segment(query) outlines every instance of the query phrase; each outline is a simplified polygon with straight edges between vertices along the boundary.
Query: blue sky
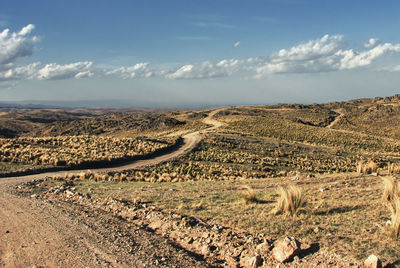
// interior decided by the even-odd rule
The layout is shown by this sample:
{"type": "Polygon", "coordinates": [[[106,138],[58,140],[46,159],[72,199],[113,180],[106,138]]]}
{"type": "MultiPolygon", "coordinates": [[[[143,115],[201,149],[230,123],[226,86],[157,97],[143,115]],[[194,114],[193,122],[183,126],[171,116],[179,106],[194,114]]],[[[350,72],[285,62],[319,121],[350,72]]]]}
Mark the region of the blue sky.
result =
{"type": "Polygon", "coordinates": [[[103,0],[35,1],[1,0],[0,9],[0,101],[36,100],[51,101],[74,101],[81,100],[105,103],[109,100],[119,101],[126,106],[159,106],[166,107],[179,106],[227,104],[263,104],[281,102],[321,102],[364,97],[393,95],[398,93],[400,68],[399,1],[393,1],[265,0],[235,1],[231,0],[212,0],[107,1],[103,0]]]}

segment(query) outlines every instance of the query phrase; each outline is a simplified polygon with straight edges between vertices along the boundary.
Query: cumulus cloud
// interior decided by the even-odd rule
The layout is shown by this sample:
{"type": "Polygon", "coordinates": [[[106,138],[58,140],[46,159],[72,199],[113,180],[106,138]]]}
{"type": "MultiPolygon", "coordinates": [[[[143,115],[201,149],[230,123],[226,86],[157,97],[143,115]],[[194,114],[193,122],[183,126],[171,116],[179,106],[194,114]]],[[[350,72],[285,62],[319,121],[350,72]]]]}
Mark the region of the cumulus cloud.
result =
{"type": "Polygon", "coordinates": [[[166,73],[164,78],[173,79],[198,79],[211,78],[231,76],[233,73],[237,72],[240,67],[241,61],[233,59],[226,59],[220,61],[215,64],[211,63],[210,61],[206,61],[202,63],[195,65],[191,64],[185,65],[175,70],[166,73]]]}
{"type": "Polygon", "coordinates": [[[16,66],[16,62],[20,58],[32,55],[34,51],[34,44],[39,41],[39,37],[30,35],[35,28],[34,24],[28,24],[19,31],[11,33],[9,29],[6,29],[0,32],[0,81],[4,82],[5,81],[30,80],[34,79],[45,80],[50,80],[74,78],[81,78],[93,76],[92,67],[93,63],[88,61],[77,62],[64,65],[54,63],[42,65],[38,62],[33,63],[23,66],[16,66]]]}
{"type": "Polygon", "coordinates": [[[36,36],[29,37],[29,35],[35,27],[33,24],[29,24],[21,29],[19,32],[10,33],[10,29],[6,29],[0,32],[0,70],[8,69],[12,67],[17,59],[20,58],[32,55],[34,48],[34,44],[40,39],[36,36]]]}
{"type": "Polygon", "coordinates": [[[9,69],[4,71],[0,72],[0,81],[20,80],[23,79],[33,79],[37,78],[37,74],[38,68],[40,64],[41,63],[37,62],[28,65],[12,68],[9,69]]]}
{"type": "MultiPolygon", "coordinates": [[[[361,51],[345,47],[342,35],[325,35],[320,38],[304,42],[287,49],[282,49],[265,57],[257,57],[240,60],[235,59],[225,60],[215,63],[208,61],[203,62],[199,64],[187,64],[172,70],[164,72],[164,77],[170,79],[200,79],[231,76],[236,73],[253,73],[254,77],[259,78],[266,75],[280,73],[314,73],[347,70],[369,66],[377,59],[385,54],[393,52],[397,53],[400,52],[400,44],[382,43],[376,38],[371,38],[361,51]]],[[[236,42],[233,47],[239,46],[241,42],[236,42]]]]}
{"type": "Polygon", "coordinates": [[[239,47],[240,43],[240,41],[238,41],[234,43],[233,47],[235,48],[239,47]]]}
{"type": "Polygon", "coordinates": [[[56,80],[72,78],[82,78],[89,77],[93,76],[92,67],[92,62],[85,61],[87,62],[79,62],[63,65],[53,63],[44,65],[41,66],[40,62],[36,62],[25,66],[14,67],[4,71],[0,72],[0,81],[19,80],[31,80],[35,79],[42,80],[56,80]]]}
{"type": "Polygon", "coordinates": [[[364,47],[367,48],[372,48],[376,46],[380,41],[378,38],[370,38],[368,42],[369,43],[364,44],[364,47]]]}
{"type": "Polygon", "coordinates": [[[137,78],[146,78],[150,77],[154,75],[153,71],[149,69],[149,64],[148,62],[144,62],[142,63],[138,63],[132,66],[126,67],[122,67],[109,71],[104,74],[109,75],[118,75],[125,79],[132,78],[130,79],[137,78]]]}
{"type": "Polygon", "coordinates": [[[332,36],[326,35],[321,38],[303,43],[288,49],[283,49],[278,52],[271,55],[258,62],[258,66],[255,67],[258,77],[268,74],[275,73],[301,73],[324,72],[342,70],[348,70],[370,65],[376,59],[388,52],[400,52],[400,44],[393,45],[392,43],[378,44],[378,39],[370,39],[365,51],[357,51],[353,49],[346,49],[342,41],[343,35],[334,35],[332,36]]]}
{"type": "Polygon", "coordinates": [[[38,70],[37,75],[37,79],[55,80],[71,78],[82,78],[94,76],[91,70],[93,63],[89,61],[85,61],[83,62],[78,62],[64,65],[60,65],[55,63],[47,64],[42,68],[38,70]]]}
{"type": "Polygon", "coordinates": [[[384,44],[378,45],[366,51],[360,52],[356,52],[352,50],[341,51],[337,53],[342,56],[343,56],[340,61],[340,69],[351,69],[364,66],[369,65],[377,58],[388,52],[400,52],[400,44],[394,45],[390,43],[386,43],[384,44]]]}

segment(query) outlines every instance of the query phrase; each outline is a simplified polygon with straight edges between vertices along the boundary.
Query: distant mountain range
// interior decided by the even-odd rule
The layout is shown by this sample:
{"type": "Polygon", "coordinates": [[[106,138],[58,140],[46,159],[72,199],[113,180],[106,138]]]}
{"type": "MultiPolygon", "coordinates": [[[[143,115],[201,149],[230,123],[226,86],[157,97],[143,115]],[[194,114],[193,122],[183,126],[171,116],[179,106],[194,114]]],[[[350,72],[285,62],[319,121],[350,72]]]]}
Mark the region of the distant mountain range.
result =
{"type": "Polygon", "coordinates": [[[160,102],[136,103],[134,101],[112,100],[87,100],[67,101],[63,101],[35,100],[27,100],[23,101],[7,101],[9,102],[0,101],[0,108],[25,108],[30,109],[63,108],[150,108],[163,109],[167,108],[171,109],[175,108],[184,109],[207,109],[231,106],[232,105],[215,104],[205,105],[199,104],[190,104],[192,103],[184,104],[164,103],[160,102]]]}

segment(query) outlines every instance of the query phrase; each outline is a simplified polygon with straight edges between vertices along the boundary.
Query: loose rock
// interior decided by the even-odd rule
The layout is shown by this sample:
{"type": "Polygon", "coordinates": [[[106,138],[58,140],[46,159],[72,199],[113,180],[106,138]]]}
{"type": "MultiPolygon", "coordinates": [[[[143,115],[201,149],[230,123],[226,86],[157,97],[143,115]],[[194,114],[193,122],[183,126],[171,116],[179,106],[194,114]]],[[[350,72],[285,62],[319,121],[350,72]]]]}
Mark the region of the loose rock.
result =
{"type": "Polygon", "coordinates": [[[293,237],[286,237],[282,240],[280,240],[275,243],[275,246],[272,251],[272,254],[275,259],[276,260],[280,262],[285,262],[289,260],[297,254],[299,253],[300,249],[300,242],[298,241],[293,237]]]}
{"type": "Polygon", "coordinates": [[[378,257],[376,255],[372,254],[365,260],[364,264],[364,268],[382,268],[382,264],[378,257]]]}

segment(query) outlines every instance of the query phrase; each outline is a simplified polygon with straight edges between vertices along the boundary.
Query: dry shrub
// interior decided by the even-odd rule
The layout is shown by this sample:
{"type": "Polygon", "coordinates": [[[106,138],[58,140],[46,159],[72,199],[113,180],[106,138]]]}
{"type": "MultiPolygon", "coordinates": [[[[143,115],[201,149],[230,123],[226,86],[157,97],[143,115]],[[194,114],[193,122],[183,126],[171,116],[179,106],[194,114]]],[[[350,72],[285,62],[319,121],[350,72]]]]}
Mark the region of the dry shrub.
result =
{"type": "Polygon", "coordinates": [[[361,161],[357,162],[357,173],[361,175],[362,172],[363,174],[364,170],[364,161],[361,161]]]}
{"type": "Polygon", "coordinates": [[[249,186],[244,186],[245,190],[242,194],[242,197],[245,203],[247,204],[252,203],[256,203],[257,201],[256,195],[253,189],[249,186]]]}
{"type": "Polygon", "coordinates": [[[388,174],[393,174],[394,170],[394,164],[389,162],[388,163],[387,168],[388,170],[388,174]]]}
{"type": "Polygon", "coordinates": [[[396,182],[394,178],[392,177],[382,177],[383,181],[384,188],[383,195],[382,197],[384,202],[389,209],[391,213],[391,228],[395,237],[399,237],[400,227],[400,184],[396,182]]]}
{"type": "Polygon", "coordinates": [[[395,201],[394,199],[394,208],[396,208],[392,211],[391,220],[391,226],[395,237],[398,238],[400,233],[400,199],[398,196],[395,201]]]}
{"type": "Polygon", "coordinates": [[[370,160],[365,167],[365,172],[363,173],[368,174],[369,174],[377,172],[378,166],[373,160],[370,160]]]}
{"type": "Polygon", "coordinates": [[[276,215],[279,214],[291,215],[292,216],[296,215],[298,211],[298,209],[304,205],[304,203],[302,199],[302,191],[299,187],[291,185],[287,188],[279,187],[278,190],[279,195],[278,200],[276,206],[272,211],[271,213],[276,215]]]}
{"type": "Polygon", "coordinates": [[[400,172],[400,166],[397,164],[391,163],[389,162],[387,167],[388,169],[388,173],[391,174],[399,174],[400,172]]]}
{"type": "Polygon", "coordinates": [[[397,196],[398,199],[399,193],[399,188],[395,181],[394,177],[381,177],[383,181],[384,190],[383,193],[383,197],[382,195],[383,200],[388,206],[392,207],[393,203],[397,196]]]}
{"type": "Polygon", "coordinates": [[[192,205],[192,209],[197,210],[201,210],[205,208],[205,204],[203,200],[201,200],[201,201],[192,205]]]}

